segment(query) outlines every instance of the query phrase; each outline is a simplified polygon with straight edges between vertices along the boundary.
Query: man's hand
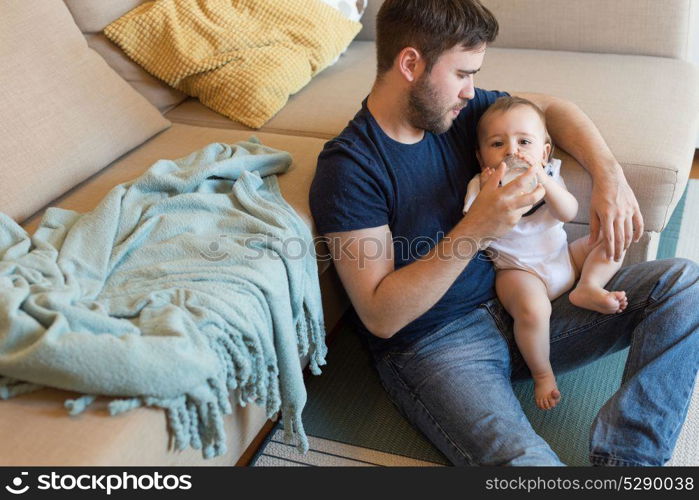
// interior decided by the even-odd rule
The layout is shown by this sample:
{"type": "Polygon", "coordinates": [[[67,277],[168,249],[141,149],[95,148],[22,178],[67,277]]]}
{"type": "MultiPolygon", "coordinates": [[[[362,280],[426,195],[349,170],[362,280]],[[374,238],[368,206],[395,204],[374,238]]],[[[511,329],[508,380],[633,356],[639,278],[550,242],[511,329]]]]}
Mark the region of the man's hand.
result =
{"type": "Polygon", "coordinates": [[[480,188],[481,189],[483,189],[487,181],[495,170],[489,167],[485,169],[484,169],[479,176],[480,188]]]}
{"type": "Polygon", "coordinates": [[[637,200],[622,173],[599,181],[593,182],[590,211],[590,244],[604,240],[607,259],[620,260],[622,252],[627,249],[632,241],[639,242],[644,230],[644,223],[637,200]]]}
{"type": "Polygon", "coordinates": [[[529,192],[533,181],[536,176],[536,169],[541,167],[532,167],[525,173],[503,187],[498,186],[507,168],[503,161],[497,168],[487,175],[480,192],[464,217],[463,221],[468,227],[468,233],[481,242],[489,238],[499,238],[508,232],[532,206],[543,198],[545,191],[541,185],[537,185],[536,189],[529,192]]]}

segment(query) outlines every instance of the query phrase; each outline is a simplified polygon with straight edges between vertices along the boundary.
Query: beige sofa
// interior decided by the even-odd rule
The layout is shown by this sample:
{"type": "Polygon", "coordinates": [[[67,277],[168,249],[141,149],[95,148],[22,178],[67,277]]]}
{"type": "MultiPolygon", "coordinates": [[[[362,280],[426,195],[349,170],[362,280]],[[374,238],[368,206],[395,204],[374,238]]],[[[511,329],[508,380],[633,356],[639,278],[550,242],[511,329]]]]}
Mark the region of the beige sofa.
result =
{"type": "MultiPolygon", "coordinates": [[[[38,21],[9,31],[0,19],[0,88],[0,101],[12,111],[0,120],[0,133],[21,126],[37,136],[18,153],[16,141],[0,136],[0,209],[33,231],[47,205],[82,211],[89,210],[115,185],[138,176],[159,158],[177,158],[212,142],[233,142],[248,138],[253,131],[218,114],[156,80],[130,61],[100,33],[104,27],[143,0],[64,0],[67,7],[52,0],[16,2],[14,16],[38,21]],[[57,93],[57,81],[73,82],[65,65],[54,62],[67,54],[50,51],[64,37],[70,38],[76,56],[99,68],[100,73],[110,72],[104,61],[132,87],[101,83],[79,89],[82,100],[69,90],[57,93]],[[116,124],[103,135],[95,134],[104,113],[111,113],[109,121],[116,124]],[[6,46],[32,54],[32,61],[22,66],[6,46]],[[109,109],[82,123],[98,105],[109,109]],[[71,144],[76,154],[61,150],[62,144],[71,144]],[[51,26],[39,19],[50,13],[51,26]],[[120,109],[130,117],[121,123],[120,109]],[[18,71],[23,81],[11,80],[18,71]]],[[[550,0],[484,0],[501,22],[501,36],[488,53],[476,85],[505,91],[534,91],[567,98],[581,106],[594,120],[619,160],[639,200],[646,224],[644,239],[627,253],[627,264],[654,258],[659,235],[684,189],[699,127],[699,71],[688,62],[691,20],[699,0],[619,0],[615,2],[550,0]]],[[[139,409],[112,418],[100,400],[81,416],[69,417],[61,404],[69,393],[46,389],[1,402],[3,451],[0,465],[223,465],[236,463],[266,422],[264,411],[254,406],[238,408],[226,420],[228,453],[205,462],[197,450],[171,451],[165,417],[160,410],[139,409]]],[[[260,130],[253,133],[264,143],[293,154],[293,168],[279,178],[283,196],[312,227],[307,197],[317,156],[325,141],[340,132],[371,88],[375,63],[373,36],[374,17],[381,1],[370,0],[362,32],[336,64],[318,75],[260,130]]],[[[580,165],[560,149],[568,186],[582,203],[578,217],[566,227],[572,237],[587,232],[590,179],[580,165]]],[[[334,327],[349,304],[336,275],[328,263],[319,263],[327,330],[334,327]]],[[[696,435],[681,438],[698,441],[696,435]]]]}

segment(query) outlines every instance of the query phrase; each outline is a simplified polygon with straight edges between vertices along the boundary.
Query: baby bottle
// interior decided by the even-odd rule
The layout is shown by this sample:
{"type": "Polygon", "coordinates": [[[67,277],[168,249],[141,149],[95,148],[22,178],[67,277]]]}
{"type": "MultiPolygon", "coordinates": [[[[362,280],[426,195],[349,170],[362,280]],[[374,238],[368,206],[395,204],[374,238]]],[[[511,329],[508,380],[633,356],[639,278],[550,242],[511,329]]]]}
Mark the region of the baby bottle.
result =
{"type": "MultiPolygon", "coordinates": [[[[503,161],[506,163],[506,170],[501,182],[503,186],[510,182],[520,175],[526,172],[530,166],[527,162],[517,157],[508,154],[503,161]]],[[[536,178],[533,178],[530,191],[535,189],[537,184],[536,178]]]]}

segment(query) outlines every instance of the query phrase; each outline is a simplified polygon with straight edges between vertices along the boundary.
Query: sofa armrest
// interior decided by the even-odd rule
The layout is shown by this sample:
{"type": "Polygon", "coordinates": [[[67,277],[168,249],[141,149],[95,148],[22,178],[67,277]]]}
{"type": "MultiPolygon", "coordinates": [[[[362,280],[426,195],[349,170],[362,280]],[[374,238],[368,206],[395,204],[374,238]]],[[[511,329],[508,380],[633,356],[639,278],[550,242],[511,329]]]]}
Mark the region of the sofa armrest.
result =
{"type": "MultiPolygon", "coordinates": [[[[494,13],[500,24],[500,32],[493,46],[501,47],[642,55],[665,57],[688,60],[691,56],[692,35],[699,19],[699,0],[582,0],[575,2],[568,0],[481,0],[484,5],[494,13]]],[[[383,0],[371,0],[362,19],[363,28],[357,36],[358,40],[375,40],[375,18],[383,0]]]]}
{"type": "Polygon", "coordinates": [[[692,22],[699,6],[699,0],[593,0],[582,0],[575,2],[568,0],[481,0],[484,5],[494,13],[500,24],[500,32],[493,46],[519,48],[642,55],[664,57],[687,60],[691,57],[691,44],[696,22],[692,22]]]}

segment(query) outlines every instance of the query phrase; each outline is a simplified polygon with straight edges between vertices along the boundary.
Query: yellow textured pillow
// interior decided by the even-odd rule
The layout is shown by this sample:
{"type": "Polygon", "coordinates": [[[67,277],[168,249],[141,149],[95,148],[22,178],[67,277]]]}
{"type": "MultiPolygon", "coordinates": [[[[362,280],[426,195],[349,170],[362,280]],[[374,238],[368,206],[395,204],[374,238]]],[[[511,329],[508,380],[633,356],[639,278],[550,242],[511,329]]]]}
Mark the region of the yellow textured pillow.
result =
{"type": "Polygon", "coordinates": [[[361,28],[361,24],[347,19],[337,10],[318,0],[157,0],[140,5],[105,28],[105,35],[123,49],[127,55],[149,72],[179,90],[196,97],[206,106],[232,119],[258,129],[285,105],[289,97],[308,83],[313,76],[332,63],[361,28]]]}

